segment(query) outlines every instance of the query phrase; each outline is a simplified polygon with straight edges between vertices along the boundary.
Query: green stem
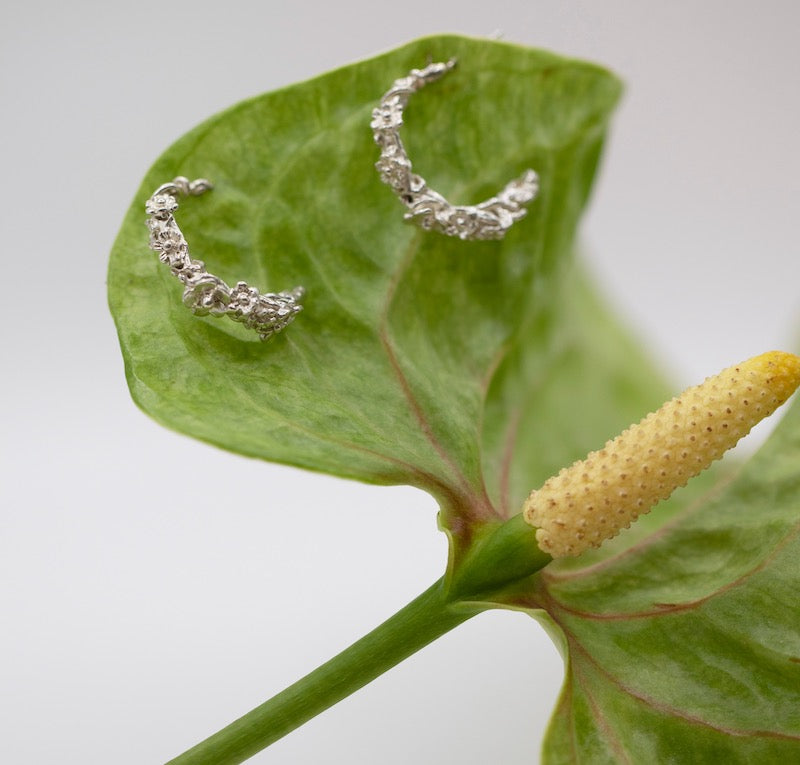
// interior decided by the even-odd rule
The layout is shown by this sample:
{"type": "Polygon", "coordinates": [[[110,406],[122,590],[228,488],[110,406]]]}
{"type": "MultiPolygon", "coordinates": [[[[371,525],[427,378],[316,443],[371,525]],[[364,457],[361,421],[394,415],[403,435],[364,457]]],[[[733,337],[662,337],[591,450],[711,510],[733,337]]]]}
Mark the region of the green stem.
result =
{"type": "Polygon", "coordinates": [[[234,765],[242,762],[371,681],[412,654],[481,611],[480,607],[464,608],[445,601],[441,579],[393,616],[338,655],[283,691],[210,737],[169,762],[167,765],[234,765]]]}
{"type": "Polygon", "coordinates": [[[492,593],[532,576],[553,559],[539,549],[536,539],[536,529],[525,522],[522,515],[518,514],[501,523],[487,524],[477,536],[468,552],[458,564],[449,583],[448,596],[450,600],[482,600],[482,595],[491,600],[492,593]]]}
{"type": "Polygon", "coordinates": [[[495,607],[491,596],[529,577],[549,563],[551,558],[537,548],[534,529],[526,524],[520,515],[501,523],[487,525],[475,537],[470,547],[448,578],[443,578],[371,632],[335,657],[266,702],[171,761],[166,765],[237,765],[368,683],[426,645],[483,610],[495,607]]]}

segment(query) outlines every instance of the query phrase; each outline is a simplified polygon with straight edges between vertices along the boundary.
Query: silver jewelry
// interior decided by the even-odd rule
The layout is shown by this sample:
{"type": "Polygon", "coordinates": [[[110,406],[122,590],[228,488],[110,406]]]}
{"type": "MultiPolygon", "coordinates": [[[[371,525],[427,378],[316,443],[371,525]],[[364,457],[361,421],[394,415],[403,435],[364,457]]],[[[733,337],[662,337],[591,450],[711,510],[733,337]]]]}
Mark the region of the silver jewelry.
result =
{"type": "Polygon", "coordinates": [[[374,110],[371,125],[376,143],[381,147],[381,157],[375,165],[383,181],[391,187],[410,211],[404,215],[406,220],[414,220],[423,228],[467,240],[501,239],[514,222],[525,216],[524,205],[534,199],[538,191],[538,176],[531,168],[506,185],[498,195],[476,205],[452,206],[441,194],[429,188],[422,177],[412,172],[412,166],[398,133],[402,121],[403,111],[411,95],[453,69],[457,62],[453,58],[447,62],[433,63],[420,70],[414,69],[405,77],[395,81],[374,110]]]}
{"type": "Polygon", "coordinates": [[[149,247],[159,254],[159,258],[184,285],[183,302],[195,315],[226,316],[256,331],[262,340],[266,340],[286,327],[302,309],[301,300],[305,292],[304,288],[299,286],[287,292],[261,294],[257,289],[240,280],[232,289],[220,278],[206,271],[203,262],[190,257],[187,243],[172,214],[178,207],[177,196],[197,196],[212,188],[212,184],[206,179],[189,180],[180,176],[169,183],[161,185],[146,202],[147,224],[150,231],[149,247]]]}

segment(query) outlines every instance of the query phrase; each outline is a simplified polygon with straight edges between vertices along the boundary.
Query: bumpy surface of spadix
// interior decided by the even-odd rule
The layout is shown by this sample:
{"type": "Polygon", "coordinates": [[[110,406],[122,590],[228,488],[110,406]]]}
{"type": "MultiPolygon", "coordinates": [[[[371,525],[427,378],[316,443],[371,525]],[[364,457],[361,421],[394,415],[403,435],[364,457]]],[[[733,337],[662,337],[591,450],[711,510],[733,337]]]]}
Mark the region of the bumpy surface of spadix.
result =
{"type": "Polygon", "coordinates": [[[800,383],[800,357],[782,352],[768,352],[726,369],[697,386],[688,389],[584,459],[563,470],[530,495],[524,506],[524,518],[537,528],[538,545],[555,558],[579,554],[589,547],[596,547],[630,525],[636,518],[703,470],[746,435],[754,425],[786,401],[800,383]]]}

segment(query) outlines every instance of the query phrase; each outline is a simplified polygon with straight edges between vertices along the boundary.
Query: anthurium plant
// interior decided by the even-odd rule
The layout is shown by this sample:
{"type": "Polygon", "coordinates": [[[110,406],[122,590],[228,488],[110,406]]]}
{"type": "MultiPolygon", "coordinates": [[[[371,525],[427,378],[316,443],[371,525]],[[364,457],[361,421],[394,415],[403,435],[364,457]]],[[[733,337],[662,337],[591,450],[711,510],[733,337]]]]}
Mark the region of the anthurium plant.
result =
{"type": "Polygon", "coordinates": [[[573,253],[577,223],[588,197],[621,83],[600,67],[500,42],[444,36],[423,39],[377,57],[236,105],[183,136],[154,163],[136,196],[111,254],[109,292],[132,396],[142,409],[167,427],[245,455],[376,484],[409,484],[429,492],[439,502],[439,526],[449,539],[449,558],[441,579],[385,623],[284,691],[171,761],[183,765],[240,763],[448,631],[486,609],[515,609],[542,623],[564,654],[565,682],[541,751],[543,763],[800,762],[800,407],[791,407],[765,446],[744,467],[724,463],[689,480],[786,399],[800,382],[800,360],[788,353],[770,353],[736,365],[658,409],[676,393],[602,302],[573,253]],[[404,223],[401,206],[373,168],[378,155],[370,127],[372,111],[390,83],[413,68],[456,58],[458,68],[413,98],[403,125],[405,149],[429,182],[459,204],[485,199],[528,167],[539,173],[539,195],[501,241],[463,241],[404,223]],[[181,303],[181,287],[148,246],[144,206],[153,189],[177,176],[211,178],[214,191],[181,203],[180,222],[193,253],[223,278],[274,289],[303,284],[306,304],[291,326],[265,342],[242,324],[194,315],[181,303]]]}

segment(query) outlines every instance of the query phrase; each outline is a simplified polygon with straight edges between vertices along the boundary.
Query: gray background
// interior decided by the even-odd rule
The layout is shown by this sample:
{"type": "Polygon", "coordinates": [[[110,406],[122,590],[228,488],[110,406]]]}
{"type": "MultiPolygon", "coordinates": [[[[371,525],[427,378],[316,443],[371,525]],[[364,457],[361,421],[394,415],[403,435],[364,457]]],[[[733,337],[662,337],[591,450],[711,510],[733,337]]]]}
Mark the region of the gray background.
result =
{"type": "MultiPolygon", "coordinates": [[[[431,499],[415,490],[367,487],[238,458],[166,431],[142,415],[129,400],[105,294],[106,255],[142,174],[166,146],[197,122],[245,97],[308,77],[426,34],[449,31],[481,35],[503,30],[507,39],[595,60],[614,68],[628,83],[582,238],[591,269],[681,386],[765,349],[794,347],[798,302],[796,228],[800,171],[797,143],[800,4],[792,2],[599,2],[508,0],[502,3],[432,2],[206,2],[5,2],[0,13],[0,189],[3,246],[2,509],[0,524],[0,760],[11,763],[159,763],[284,687],[374,626],[440,576],[446,552],[431,499]]],[[[496,612],[478,617],[254,759],[263,763],[535,763],[544,727],[562,678],[561,660],[539,626],[522,615],[496,612]]]]}

